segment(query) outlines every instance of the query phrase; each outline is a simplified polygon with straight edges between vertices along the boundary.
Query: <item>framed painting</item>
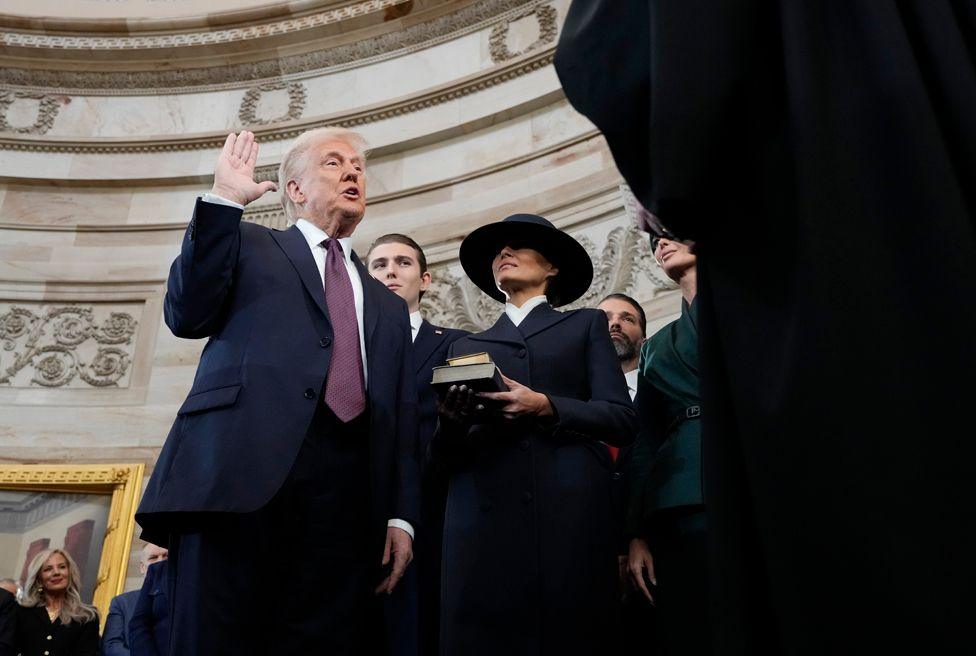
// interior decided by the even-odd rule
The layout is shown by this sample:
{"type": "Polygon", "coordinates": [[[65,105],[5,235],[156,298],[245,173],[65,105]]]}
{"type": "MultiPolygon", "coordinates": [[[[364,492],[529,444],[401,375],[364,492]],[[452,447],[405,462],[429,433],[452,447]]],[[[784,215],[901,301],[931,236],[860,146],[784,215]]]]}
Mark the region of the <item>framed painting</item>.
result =
{"type": "Polygon", "coordinates": [[[51,548],[61,548],[70,553],[80,570],[82,599],[97,606],[103,626],[112,598],[123,590],[135,524],[134,513],[141,493],[144,464],[52,464],[20,465],[0,464],[0,578],[13,578],[24,587],[29,564],[38,552],[51,548]]]}

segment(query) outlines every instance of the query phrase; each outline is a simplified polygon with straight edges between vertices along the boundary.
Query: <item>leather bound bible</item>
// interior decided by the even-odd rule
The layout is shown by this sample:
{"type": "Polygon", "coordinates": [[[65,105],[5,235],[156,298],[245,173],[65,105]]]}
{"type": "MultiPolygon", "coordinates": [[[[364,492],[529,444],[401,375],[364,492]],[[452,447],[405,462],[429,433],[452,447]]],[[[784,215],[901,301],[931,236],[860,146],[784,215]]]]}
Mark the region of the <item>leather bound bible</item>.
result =
{"type": "Polygon", "coordinates": [[[500,371],[487,353],[479,353],[447,359],[448,365],[434,367],[431,383],[442,398],[451,385],[463,385],[480,392],[492,392],[507,391],[507,387],[503,382],[500,371]]]}

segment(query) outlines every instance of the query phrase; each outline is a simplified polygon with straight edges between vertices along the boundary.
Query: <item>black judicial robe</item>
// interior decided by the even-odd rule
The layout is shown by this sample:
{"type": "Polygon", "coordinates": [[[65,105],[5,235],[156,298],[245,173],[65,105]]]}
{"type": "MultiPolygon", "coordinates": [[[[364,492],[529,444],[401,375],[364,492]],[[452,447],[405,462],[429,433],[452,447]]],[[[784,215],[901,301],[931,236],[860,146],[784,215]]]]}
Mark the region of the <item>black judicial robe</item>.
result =
{"type": "Polygon", "coordinates": [[[976,315],[969,306],[976,293],[976,2],[969,0],[767,0],[714,1],[576,0],[568,13],[555,60],[569,100],[603,130],[618,165],[641,202],[676,233],[698,241],[705,492],[712,546],[717,651],[721,654],[951,652],[967,644],[972,581],[976,580],[972,481],[976,475],[976,442],[959,425],[971,403],[972,372],[976,370],[976,315]]]}
{"type": "Polygon", "coordinates": [[[560,313],[544,303],[533,309],[517,328],[505,314],[488,330],[459,339],[450,349],[451,356],[487,351],[505,375],[548,396],[558,419],[554,425],[527,418],[475,425],[463,435],[439,427],[429,451],[434,464],[451,470],[444,529],[441,646],[444,656],[591,655],[601,653],[612,635],[617,585],[616,545],[610,506],[610,474],[604,441],[619,446],[631,442],[636,430],[636,417],[602,311],[584,309],[560,313]]]}

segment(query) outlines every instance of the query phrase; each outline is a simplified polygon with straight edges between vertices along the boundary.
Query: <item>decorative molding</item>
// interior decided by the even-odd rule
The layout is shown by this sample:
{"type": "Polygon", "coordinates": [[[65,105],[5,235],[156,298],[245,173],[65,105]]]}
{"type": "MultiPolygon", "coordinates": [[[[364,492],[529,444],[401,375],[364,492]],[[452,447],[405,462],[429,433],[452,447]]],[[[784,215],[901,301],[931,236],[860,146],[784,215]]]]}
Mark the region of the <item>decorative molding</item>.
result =
{"type": "Polygon", "coordinates": [[[412,0],[366,0],[361,2],[304,16],[235,28],[153,35],[131,36],[72,36],[55,34],[12,32],[0,32],[0,46],[22,48],[93,51],[115,51],[178,48],[235,43],[313,29],[382,11],[412,0]]]}
{"type": "Polygon", "coordinates": [[[306,89],[303,83],[278,81],[263,84],[250,88],[244,96],[238,113],[238,117],[242,125],[247,126],[262,125],[300,119],[304,111],[306,102],[306,89]],[[286,90],[289,100],[288,107],[285,114],[277,117],[257,117],[257,106],[262,96],[266,93],[280,90],[286,90]]]}
{"type": "Polygon", "coordinates": [[[58,97],[36,92],[0,91],[0,132],[5,131],[28,135],[44,135],[51,129],[60,109],[60,103],[58,97]],[[7,118],[7,114],[12,104],[19,99],[38,100],[36,120],[31,126],[15,128],[10,125],[7,118]]]}
{"type": "MultiPolygon", "coordinates": [[[[546,67],[553,62],[554,48],[528,55],[492,69],[486,74],[476,74],[465,80],[445,85],[406,97],[398,101],[340,114],[291,123],[276,127],[254,130],[260,140],[285,140],[294,138],[308,129],[325,125],[352,127],[405,115],[476,93],[546,67]]],[[[153,140],[40,140],[0,136],[0,149],[21,151],[107,154],[165,152],[221,148],[226,137],[225,132],[188,137],[166,137],[153,140]]]]}
{"type": "Polygon", "coordinates": [[[129,382],[127,375],[131,365],[138,322],[129,312],[113,311],[111,307],[70,305],[55,306],[38,304],[33,308],[0,302],[0,386],[27,388],[38,386],[45,388],[73,387],[84,388],[127,387],[129,382]],[[4,362],[3,352],[12,353],[12,361],[4,362]]]}
{"type": "MultiPolygon", "coordinates": [[[[654,272],[657,267],[644,234],[631,225],[613,227],[602,248],[598,248],[591,238],[585,235],[575,235],[587,251],[594,264],[594,278],[589,290],[580,299],[562,309],[595,307],[602,298],[613,291],[631,294],[643,275],[649,278],[655,292],[674,289],[675,285],[669,279],[666,284],[660,282],[654,272]]],[[[434,281],[422,300],[425,315],[432,323],[476,332],[485,330],[497,320],[500,310],[499,303],[482,292],[466,276],[452,273],[453,265],[435,268],[434,281]]]]}
{"type": "Polygon", "coordinates": [[[548,5],[541,5],[531,10],[517,15],[501,22],[492,29],[489,38],[489,48],[492,61],[497,64],[502,63],[529,52],[535,51],[555,41],[558,31],[558,13],[554,6],[548,5]],[[513,53],[509,50],[507,41],[512,23],[518,20],[534,15],[538,24],[539,37],[523,51],[513,53]]]}
{"type": "Polygon", "coordinates": [[[20,68],[13,66],[0,66],[0,85],[50,92],[84,95],[156,95],[229,89],[266,81],[306,78],[337,72],[411,54],[484,29],[496,21],[504,21],[548,0],[479,0],[455,12],[392,32],[306,53],[253,62],[245,62],[204,68],[151,70],[90,71],[20,68]]]}

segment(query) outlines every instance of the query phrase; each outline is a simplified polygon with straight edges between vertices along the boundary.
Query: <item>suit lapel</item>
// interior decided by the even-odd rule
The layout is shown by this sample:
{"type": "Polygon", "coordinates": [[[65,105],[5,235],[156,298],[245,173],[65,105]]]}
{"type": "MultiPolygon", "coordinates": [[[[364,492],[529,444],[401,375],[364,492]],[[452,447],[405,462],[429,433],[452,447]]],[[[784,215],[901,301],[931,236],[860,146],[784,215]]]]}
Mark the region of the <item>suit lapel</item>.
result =
{"type": "Polygon", "coordinates": [[[439,335],[435,334],[432,326],[425,319],[421,324],[417,336],[413,346],[414,350],[414,354],[415,372],[421,372],[434,352],[446,337],[443,333],[439,335]]]}
{"type": "Polygon", "coordinates": [[[318,271],[307,241],[297,226],[294,225],[287,230],[283,231],[272,231],[271,234],[295,268],[307,291],[313,299],[325,317],[329,318],[321,276],[318,271]]]}
{"type": "Polygon", "coordinates": [[[567,318],[570,314],[560,312],[554,309],[547,303],[542,303],[531,311],[527,317],[520,324],[517,329],[526,341],[531,337],[551,327],[567,318]]]}

